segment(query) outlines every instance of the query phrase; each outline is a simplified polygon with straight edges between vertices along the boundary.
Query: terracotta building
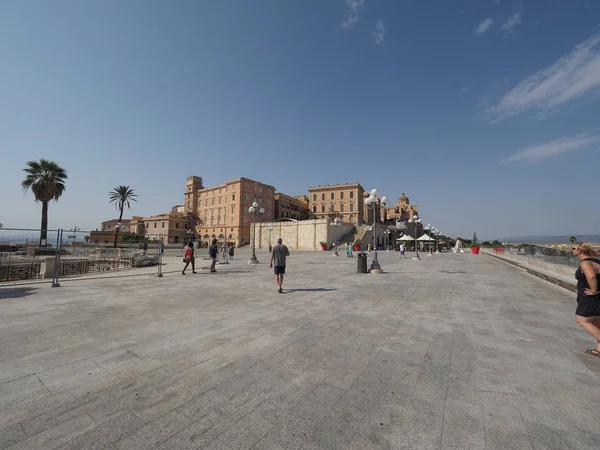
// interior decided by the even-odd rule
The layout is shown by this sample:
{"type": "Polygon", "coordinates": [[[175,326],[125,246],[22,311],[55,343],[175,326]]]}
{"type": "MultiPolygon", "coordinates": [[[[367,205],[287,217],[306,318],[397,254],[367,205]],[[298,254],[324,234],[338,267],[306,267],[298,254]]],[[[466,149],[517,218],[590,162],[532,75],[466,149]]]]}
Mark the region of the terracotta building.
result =
{"type": "Polygon", "coordinates": [[[278,219],[289,218],[297,220],[306,220],[310,217],[309,210],[309,206],[308,197],[302,196],[291,197],[277,191],[274,196],[275,205],[274,214],[274,219],[278,219]]]}
{"type": "Polygon", "coordinates": [[[411,205],[408,197],[403,193],[398,199],[396,206],[389,206],[385,208],[382,212],[382,221],[406,221],[413,218],[416,215],[418,215],[418,205],[411,205]]]}
{"type": "Polygon", "coordinates": [[[246,178],[237,178],[220,185],[204,188],[201,177],[193,176],[187,178],[184,205],[185,214],[189,216],[194,230],[201,241],[209,241],[215,238],[241,245],[249,244],[252,218],[248,210],[252,203],[256,201],[260,208],[264,208],[265,213],[257,217],[257,221],[272,221],[274,217],[275,202],[274,197],[275,191],[274,187],[246,178]]]}
{"type": "Polygon", "coordinates": [[[353,183],[349,184],[344,184],[309,187],[309,209],[314,218],[322,218],[324,217],[332,219],[338,217],[345,222],[352,223],[359,225],[364,224],[364,200],[363,195],[365,191],[363,187],[358,183],[353,183]]]}

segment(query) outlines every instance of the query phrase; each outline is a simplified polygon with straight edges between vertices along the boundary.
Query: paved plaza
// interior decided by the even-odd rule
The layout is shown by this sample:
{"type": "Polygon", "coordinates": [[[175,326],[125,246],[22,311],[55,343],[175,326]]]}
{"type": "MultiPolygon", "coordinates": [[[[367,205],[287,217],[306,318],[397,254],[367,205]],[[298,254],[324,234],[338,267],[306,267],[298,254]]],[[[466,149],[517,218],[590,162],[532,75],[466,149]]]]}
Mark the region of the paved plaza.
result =
{"type": "Polygon", "coordinates": [[[217,274],[168,273],[162,278],[146,276],[65,281],[59,289],[43,285],[2,287],[0,296],[0,449],[209,449],[214,450],[375,449],[600,449],[600,359],[581,353],[593,345],[592,339],[574,323],[574,294],[485,255],[457,254],[423,255],[423,260],[399,259],[397,252],[379,252],[384,275],[356,274],[356,258],[333,257],[331,252],[293,252],[289,259],[283,294],[279,294],[263,249],[258,254],[261,265],[248,266],[249,251],[242,248],[228,266],[217,266],[217,274]]]}

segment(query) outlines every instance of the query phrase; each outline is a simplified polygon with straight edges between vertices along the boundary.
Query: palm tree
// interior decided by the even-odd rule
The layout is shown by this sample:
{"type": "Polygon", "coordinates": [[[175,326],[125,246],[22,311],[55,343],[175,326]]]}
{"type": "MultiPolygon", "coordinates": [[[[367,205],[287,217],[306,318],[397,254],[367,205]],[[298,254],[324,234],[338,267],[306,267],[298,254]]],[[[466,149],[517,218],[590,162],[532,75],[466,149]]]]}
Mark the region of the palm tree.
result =
{"type": "Polygon", "coordinates": [[[43,159],[39,161],[29,161],[26,163],[27,167],[23,170],[27,175],[21,184],[24,191],[31,189],[34,195],[35,201],[42,203],[42,211],[40,240],[39,244],[45,246],[47,242],[48,208],[48,203],[52,200],[58,201],[59,198],[65,190],[65,180],[68,178],[65,170],[54,162],[43,159]]]}
{"type": "MultiPolygon", "coordinates": [[[[138,196],[134,193],[134,190],[129,188],[129,186],[125,186],[121,185],[114,188],[109,194],[109,203],[114,203],[116,208],[120,210],[120,214],[118,222],[121,223],[125,204],[130,210],[130,201],[138,201],[134,198],[138,196]]],[[[120,227],[116,226],[115,229],[114,247],[117,247],[117,242],[119,230],[120,227]]]]}

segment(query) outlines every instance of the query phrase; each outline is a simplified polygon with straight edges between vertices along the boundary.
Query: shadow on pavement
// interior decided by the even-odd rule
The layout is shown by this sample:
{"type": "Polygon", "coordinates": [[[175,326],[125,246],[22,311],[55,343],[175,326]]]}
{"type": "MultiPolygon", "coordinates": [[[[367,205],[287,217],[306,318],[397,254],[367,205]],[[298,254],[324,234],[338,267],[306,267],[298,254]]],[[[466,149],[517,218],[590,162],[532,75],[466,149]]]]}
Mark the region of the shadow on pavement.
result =
{"type": "Polygon", "coordinates": [[[0,299],[17,298],[21,298],[32,294],[37,289],[30,287],[24,287],[6,288],[2,287],[0,290],[0,299]]]}
{"type": "Polygon", "coordinates": [[[337,290],[338,289],[328,288],[304,288],[302,289],[284,289],[283,293],[300,292],[305,291],[314,292],[321,291],[325,292],[337,290]]]}

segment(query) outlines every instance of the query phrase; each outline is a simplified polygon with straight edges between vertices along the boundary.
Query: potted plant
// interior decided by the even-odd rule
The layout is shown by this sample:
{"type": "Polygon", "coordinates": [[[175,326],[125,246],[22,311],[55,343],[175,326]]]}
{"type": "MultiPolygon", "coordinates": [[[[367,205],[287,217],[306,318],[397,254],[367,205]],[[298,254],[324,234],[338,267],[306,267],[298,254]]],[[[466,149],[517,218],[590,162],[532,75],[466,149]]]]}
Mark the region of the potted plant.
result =
{"type": "Polygon", "coordinates": [[[476,255],[479,254],[480,246],[477,239],[476,233],[474,233],[472,241],[471,246],[472,253],[476,255]]]}
{"type": "Polygon", "coordinates": [[[328,246],[327,242],[323,241],[321,241],[320,244],[323,251],[326,251],[328,247],[328,246]]]}

